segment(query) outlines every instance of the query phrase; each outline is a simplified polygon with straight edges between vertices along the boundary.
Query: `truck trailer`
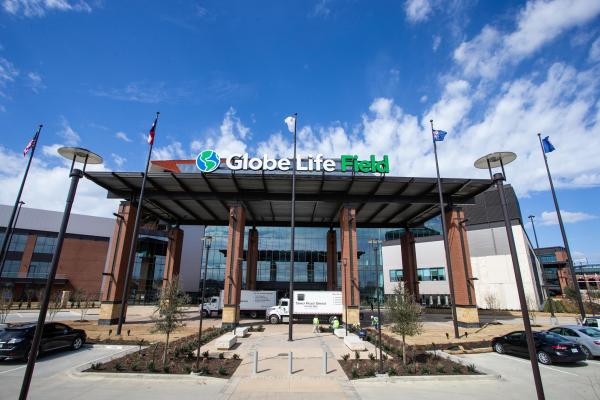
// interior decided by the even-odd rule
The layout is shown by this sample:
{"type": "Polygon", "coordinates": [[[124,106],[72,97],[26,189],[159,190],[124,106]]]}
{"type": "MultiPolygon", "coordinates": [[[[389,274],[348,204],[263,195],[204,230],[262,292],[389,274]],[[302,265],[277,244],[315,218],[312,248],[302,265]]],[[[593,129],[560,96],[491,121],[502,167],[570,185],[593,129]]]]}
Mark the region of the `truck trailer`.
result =
{"type": "MultiPolygon", "coordinates": [[[[241,290],[240,307],[240,313],[254,318],[263,317],[267,309],[268,309],[276,304],[276,291],[263,291],[241,290]]],[[[204,303],[203,310],[199,305],[199,311],[202,311],[204,317],[213,316],[217,316],[221,314],[224,306],[224,291],[220,290],[220,296],[213,296],[209,298],[209,301],[204,303]]]]}

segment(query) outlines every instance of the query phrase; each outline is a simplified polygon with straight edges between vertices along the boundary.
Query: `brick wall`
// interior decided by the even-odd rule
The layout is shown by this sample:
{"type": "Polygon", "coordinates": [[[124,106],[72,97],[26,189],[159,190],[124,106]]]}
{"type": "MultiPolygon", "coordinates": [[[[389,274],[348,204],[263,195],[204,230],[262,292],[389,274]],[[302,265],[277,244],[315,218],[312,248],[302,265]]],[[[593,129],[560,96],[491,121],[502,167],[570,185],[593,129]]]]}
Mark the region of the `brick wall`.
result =
{"type": "Polygon", "coordinates": [[[75,290],[80,289],[95,295],[100,293],[102,280],[102,273],[104,269],[109,243],[108,239],[94,239],[72,238],[66,238],[64,242],[59,263],[57,274],[62,274],[67,276],[70,287],[75,290]]]}

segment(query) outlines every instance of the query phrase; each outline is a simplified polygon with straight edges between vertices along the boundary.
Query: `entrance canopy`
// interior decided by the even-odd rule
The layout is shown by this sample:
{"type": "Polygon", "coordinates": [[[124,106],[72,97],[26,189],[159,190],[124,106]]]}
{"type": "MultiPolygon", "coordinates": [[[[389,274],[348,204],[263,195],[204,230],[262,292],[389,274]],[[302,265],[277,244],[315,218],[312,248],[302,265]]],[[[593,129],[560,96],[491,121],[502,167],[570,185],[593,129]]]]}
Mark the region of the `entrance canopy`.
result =
{"type": "MultiPolygon", "coordinates": [[[[292,184],[291,173],[278,171],[236,171],[221,169],[210,173],[190,172],[149,172],[144,197],[145,211],[169,223],[185,225],[228,225],[230,206],[242,204],[247,211],[246,224],[260,226],[288,226],[291,220],[291,200],[292,184]]],[[[326,173],[298,173],[296,177],[296,226],[319,227],[339,226],[339,210],[344,205],[356,208],[356,224],[360,227],[410,227],[419,226],[439,213],[439,201],[436,178],[417,178],[388,176],[384,174],[364,174],[347,172],[326,173]]],[[[138,196],[144,175],[139,172],[87,172],[86,177],[108,191],[108,197],[131,200],[138,196]]],[[[452,179],[446,178],[441,180],[444,200],[454,206],[474,204],[473,197],[491,187],[492,183],[489,179],[452,179]]]]}

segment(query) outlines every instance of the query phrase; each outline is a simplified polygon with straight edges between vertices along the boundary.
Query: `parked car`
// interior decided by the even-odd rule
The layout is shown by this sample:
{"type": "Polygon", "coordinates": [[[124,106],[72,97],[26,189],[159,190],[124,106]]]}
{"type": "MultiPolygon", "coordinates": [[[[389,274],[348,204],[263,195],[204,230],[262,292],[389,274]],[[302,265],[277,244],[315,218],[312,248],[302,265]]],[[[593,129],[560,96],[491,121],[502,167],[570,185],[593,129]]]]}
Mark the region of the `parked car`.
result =
{"type": "MultiPolygon", "coordinates": [[[[10,325],[0,332],[0,359],[27,359],[30,351],[36,326],[33,322],[25,324],[20,324],[10,325]]],[[[86,339],[86,334],[84,330],[78,329],[74,329],[62,323],[45,323],[39,351],[41,353],[59,349],[69,348],[76,350],[82,347],[86,339]]]]}
{"type": "Polygon", "coordinates": [[[586,355],[588,359],[592,358],[595,356],[600,356],[600,330],[596,328],[578,325],[562,325],[549,329],[550,332],[560,335],[571,341],[578,343],[586,355]]]}
{"type": "Polygon", "coordinates": [[[586,317],[583,321],[582,325],[591,327],[600,328],[600,317],[586,317]]]}
{"type": "MultiPolygon", "coordinates": [[[[534,332],[534,339],[536,347],[537,358],[540,363],[547,365],[557,362],[578,362],[586,359],[586,355],[579,345],[566,339],[559,335],[549,332],[534,332]]],[[[527,343],[524,331],[514,331],[503,336],[492,338],[492,346],[495,351],[500,354],[508,353],[528,357],[528,350],[527,343]]]]}

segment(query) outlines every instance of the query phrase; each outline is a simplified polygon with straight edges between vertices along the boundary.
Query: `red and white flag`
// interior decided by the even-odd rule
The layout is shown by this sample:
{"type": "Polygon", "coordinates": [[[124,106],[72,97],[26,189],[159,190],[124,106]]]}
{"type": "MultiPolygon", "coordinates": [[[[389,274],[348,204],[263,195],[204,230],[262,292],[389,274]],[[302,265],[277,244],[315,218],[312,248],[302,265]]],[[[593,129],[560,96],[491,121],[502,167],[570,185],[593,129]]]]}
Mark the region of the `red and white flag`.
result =
{"type": "Polygon", "coordinates": [[[37,141],[37,133],[28,143],[23,151],[23,156],[26,157],[29,152],[35,145],[37,141]]]}
{"type": "Polygon", "coordinates": [[[152,145],[154,142],[155,132],[157,123],[158,115],[155,119],[153,124],[149,132],[148,140],[147,140],[150,145],[152,145]]]}

